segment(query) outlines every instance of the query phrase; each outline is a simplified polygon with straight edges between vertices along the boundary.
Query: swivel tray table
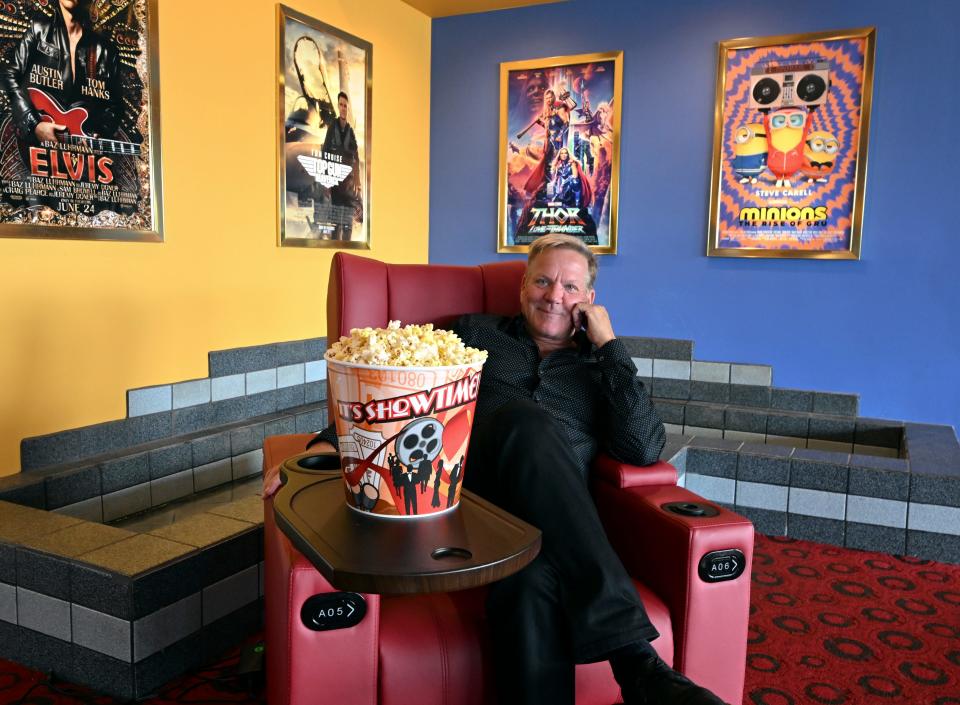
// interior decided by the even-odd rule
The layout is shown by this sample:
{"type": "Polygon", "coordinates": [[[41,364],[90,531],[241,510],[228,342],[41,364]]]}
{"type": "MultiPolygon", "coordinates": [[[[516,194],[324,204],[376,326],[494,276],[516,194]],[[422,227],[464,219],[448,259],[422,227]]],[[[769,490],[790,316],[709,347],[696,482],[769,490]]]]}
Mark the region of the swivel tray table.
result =
{"type": "Polygon", "coordinates": [[[385,594],[445,592],[475,587],[504,578],[522,569],[537,556],[541,544],[541,531],[469,491],[463,490],[458,508],[437,515],[411,519],[386,518],[369,515],[346,506],[344,481],[339,470],[310,470],[300,465],[309,457],[298,456],[287,461],[281,467],[285,482],[273,501],[274,513],[279,528],[337,590],[385,594]]]}

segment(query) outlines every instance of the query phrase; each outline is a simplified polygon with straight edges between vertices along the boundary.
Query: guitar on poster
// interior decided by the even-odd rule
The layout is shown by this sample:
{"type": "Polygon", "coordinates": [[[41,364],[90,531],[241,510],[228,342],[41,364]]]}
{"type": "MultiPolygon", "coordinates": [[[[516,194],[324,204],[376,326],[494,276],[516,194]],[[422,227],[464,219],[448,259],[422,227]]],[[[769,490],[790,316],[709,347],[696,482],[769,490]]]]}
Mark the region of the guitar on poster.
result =
{"type": "Polygon", "coordinates": [[[57,146],[37,146],[23,143],[25,162],[29,164],[31,176],[103,183],[112,183],[114,179],[112,168],[114,160],[109,155],[140,155],[140,145],[132,142],[101,138],[86,132],[85,127],[90,115],[87,109],[78,106],[65,111],[55,99],[38,89],[32,87],[27,89],[31,102],[41,117],[41,121],[64,126],[59,132],[57,146]]]}

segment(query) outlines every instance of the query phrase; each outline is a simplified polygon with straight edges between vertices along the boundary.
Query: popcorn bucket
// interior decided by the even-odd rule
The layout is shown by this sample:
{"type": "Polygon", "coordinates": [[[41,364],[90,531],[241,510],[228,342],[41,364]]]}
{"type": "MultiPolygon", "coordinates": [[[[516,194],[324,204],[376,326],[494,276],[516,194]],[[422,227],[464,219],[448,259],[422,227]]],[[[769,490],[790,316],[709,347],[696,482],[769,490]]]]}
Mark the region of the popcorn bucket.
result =
{"type": "Polygon", "coordinates": [[[455,508],[459,500],[483,362],[432,367],[378,366],[334,360],[326,355],[328,381],[335,417],[347,502],[353,509],[378,516],[410,519],[441,513],[455,508]]]}

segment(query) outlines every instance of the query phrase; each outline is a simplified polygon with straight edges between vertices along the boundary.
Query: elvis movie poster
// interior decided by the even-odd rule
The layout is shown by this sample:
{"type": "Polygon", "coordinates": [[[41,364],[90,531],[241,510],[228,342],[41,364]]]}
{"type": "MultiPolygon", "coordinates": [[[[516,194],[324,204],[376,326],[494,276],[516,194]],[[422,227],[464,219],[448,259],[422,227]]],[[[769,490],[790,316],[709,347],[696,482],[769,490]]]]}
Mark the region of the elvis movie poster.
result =
{"type": "Polygon", "coordinates": [[[719,48],[708,252],[709,256],[859,259],[874,56],[875,28],[846,31],[722,41],[719,48]]]}
{"type": "Polygon", "coordinates": [[[0,4],[0,236],[13,237],[145,241],[162,241],[156,54],[156,0],[7,0],[0,4]]]}
{"type": "Polygon", "coordinates": [[[279,94],[279,220],[278,237],[280,246],[295,246],[370,249],[370,179],[372,48],[370,43],[278,4],[279,94]]]}
{"type": "Polygon", "coordinates": [[[597,254],[616,254],[616,248],[622,67],[622,51],[501,63],[501,99],[499,189],[499,231],[498,252],[525,252],[537,237],[549,233],[560,233],[578,237],[597,254]]]}

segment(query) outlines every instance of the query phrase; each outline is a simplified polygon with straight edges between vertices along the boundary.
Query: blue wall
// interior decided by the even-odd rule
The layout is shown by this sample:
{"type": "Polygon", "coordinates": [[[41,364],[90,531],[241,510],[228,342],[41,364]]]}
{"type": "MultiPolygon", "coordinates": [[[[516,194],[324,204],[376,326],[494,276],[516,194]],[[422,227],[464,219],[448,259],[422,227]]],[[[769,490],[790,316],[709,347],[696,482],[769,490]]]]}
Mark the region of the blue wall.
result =
{"type": "Polygon", "coordinates": [[[515,256],[496,254],[499,82],[499,61],[624,49],[623,126],[618,256],[602,258],[597,300],[608,306],[620,334],[694,339],[696,359],[772,363],[776,386],[861,393],[861,415],[960,425],[960,99],[960,4],[952,0],[801,2],[691,0],[653,3],[624,0],[574,0],[564,3],[433,21],[431,123],[430,262],[475,263],[515,256]],[[862,27],[877,26],[876,66],[861,261],[707,259],[705,253],[716,72],[716,42],[723,39],[862,27]]]}

